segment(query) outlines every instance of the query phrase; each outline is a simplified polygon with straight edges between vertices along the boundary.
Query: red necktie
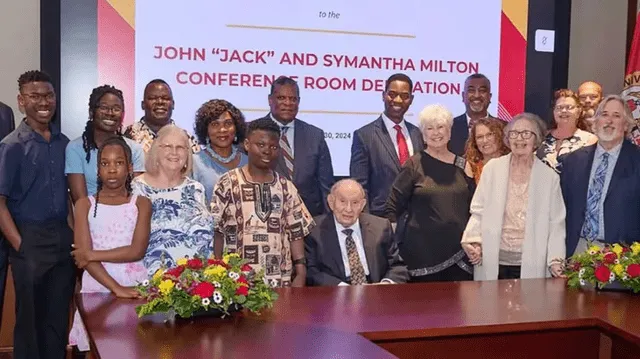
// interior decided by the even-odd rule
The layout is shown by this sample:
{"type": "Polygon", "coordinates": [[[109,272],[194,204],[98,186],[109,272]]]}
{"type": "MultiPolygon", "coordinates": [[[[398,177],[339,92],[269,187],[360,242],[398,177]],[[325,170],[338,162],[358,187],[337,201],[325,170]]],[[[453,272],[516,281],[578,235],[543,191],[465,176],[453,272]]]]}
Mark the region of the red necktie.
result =
{"type": "Polygon", "coordinates": [[[403,165],[409,158],[409,152],[406,140],[402,132],[400,125],[395,125],[394,128],[397,132],[396,138],[398,147],[399,159],[400,164],[403,165]]]}

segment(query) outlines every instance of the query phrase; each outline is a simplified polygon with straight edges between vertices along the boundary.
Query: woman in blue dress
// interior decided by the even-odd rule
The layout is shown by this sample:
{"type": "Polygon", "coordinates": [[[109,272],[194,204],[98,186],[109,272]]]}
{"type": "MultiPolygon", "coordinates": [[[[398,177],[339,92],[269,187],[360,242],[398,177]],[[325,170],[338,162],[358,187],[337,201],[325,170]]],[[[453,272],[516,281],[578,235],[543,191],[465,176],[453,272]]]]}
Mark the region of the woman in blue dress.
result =
{"type": "Polygon", "coordinates": [[[212,254],[213,228],[213,219],[209,211],[205,198],[203,185],[188,176],[192,168],[192,153],[188,135],[184,130],[174,125],[166,125],[159,132],[148,153],[145,166],[146,172],[133,180],[132,186],[134,194],[144,196],[150,199],[152,204],[151,227],[149,242],[143,263],[149,275],[153,275],[160,267],[173,267],[180,258],[192,258],[196,255],[208,257],[212,254]]]}
{"type": "Polygon", "coordinates": [[[194,156],[193,165],[193,178],[204,185],[207,204],[211,203],[213,187],[217,182],[221,175],[232,169],[244,166],[248,163],[248,159],[244,152],[239,147],[245,136],[245,119],[242,113],[232,104],[225,100],[215,99],[203,104],[197,111],[194,126],[194,131],[203,149],[194,156]]]}

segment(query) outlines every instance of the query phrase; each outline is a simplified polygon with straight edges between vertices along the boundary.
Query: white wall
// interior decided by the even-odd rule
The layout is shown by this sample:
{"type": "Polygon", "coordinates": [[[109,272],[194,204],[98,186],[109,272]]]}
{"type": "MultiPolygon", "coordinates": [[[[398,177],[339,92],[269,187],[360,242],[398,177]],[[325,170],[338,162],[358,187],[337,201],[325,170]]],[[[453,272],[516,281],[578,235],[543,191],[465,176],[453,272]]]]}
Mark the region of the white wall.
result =
{"type": "Polygon", "coordinates": [[[40,0],[0,0],[0,100],[13,108],[17,122],[21,119],[17,104],[17,80],[20,74],[28,70],[40,68],[40,15],[40,0]]]}
{"type": "MultiPolygon", "coordinates": [[[[606,93],[621,91],[624,73],[628,1],[618,0],[573,0],[572,7],[568,83],[570,88],[576,89],[579,84],[586,80],[593,80],[602,84],[606,93]]],[[[39,8],[40,0],[1,0],[0,5],[0,100],[12,106],[19,121],[20,118],[16,102],[18,76],[26,70],[39,68],[39,8]]]]}
{"type": "Polygon", "coordinates": [[[624,79],[627,25],[627,14],[628,2],[621,0],[573,0],[572,5],[568,81],[568,87],[575,90],[583,81],[592,80],[602,84],[604,93],[621,93],[624,79]]]}

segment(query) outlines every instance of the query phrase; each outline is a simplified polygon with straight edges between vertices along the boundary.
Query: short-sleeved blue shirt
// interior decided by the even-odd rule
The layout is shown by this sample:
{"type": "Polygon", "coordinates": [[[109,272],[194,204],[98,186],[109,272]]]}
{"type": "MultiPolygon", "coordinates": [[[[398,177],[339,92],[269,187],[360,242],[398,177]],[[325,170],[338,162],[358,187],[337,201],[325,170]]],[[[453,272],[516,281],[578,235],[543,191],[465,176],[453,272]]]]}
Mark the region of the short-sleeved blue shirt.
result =
{"type": "MultiPolygon", "coordinates": [[[[98,149],[92,149],[90,152],[90,159],[88,163],[86,157],[86,153],[83,147],[83,139],[80,137],[70,141],[66,148],[65,174],[84,174],[88,195],[94,195],[97,191],[97,161],[98,149]]],[[[144,172],[144,153],[141,145],[130,139],[124,137],[124,139],[131,149],[132,153],[133,168],[134,172],[144,172]]]]}
{"type": "Polygon", "coordinates": [[[57,125],[51,124],[51,137],[49,143],[23,120],[18,127],[0,142],[0,168],[2,172],[0,176],[0,195],[7,197],[7,206],[15,222],[40,222],[54,220],[65,220],[68,213],[68,188],[64,171],[65,155],[65,149],[70,140],[61,133],[57,125]]]}

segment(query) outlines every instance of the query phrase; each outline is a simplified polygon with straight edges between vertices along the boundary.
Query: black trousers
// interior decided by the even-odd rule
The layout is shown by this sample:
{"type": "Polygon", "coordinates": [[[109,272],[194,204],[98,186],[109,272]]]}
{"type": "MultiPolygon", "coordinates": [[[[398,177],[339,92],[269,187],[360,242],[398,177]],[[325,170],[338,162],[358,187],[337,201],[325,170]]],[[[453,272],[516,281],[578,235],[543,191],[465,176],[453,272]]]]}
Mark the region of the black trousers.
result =
{"type": "Polygon", "coordinates": [[[6,281],[8,269],[9,259],[9,245],[7,240],[0,234],[0,328],[3,323],[2,318],[2,314],[4,306],[4,302],[6,285],[6,281]]]}
{"type": "Polygon", "coordinates": [[[68,342],[70,304],[74,289],[75,266],[70,255],[73,233],[65,221],[32,224],[17,223],[22,242],[18,251],[11,249],[10,253],[16,298],[16,321],[14,329],[14,359],[64,359],[68,342]]]}

